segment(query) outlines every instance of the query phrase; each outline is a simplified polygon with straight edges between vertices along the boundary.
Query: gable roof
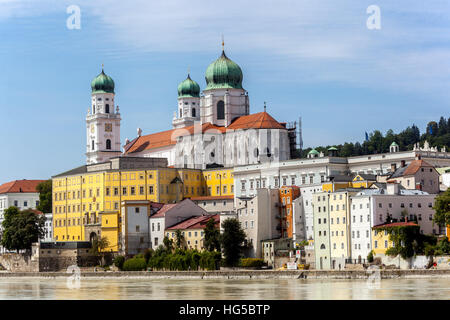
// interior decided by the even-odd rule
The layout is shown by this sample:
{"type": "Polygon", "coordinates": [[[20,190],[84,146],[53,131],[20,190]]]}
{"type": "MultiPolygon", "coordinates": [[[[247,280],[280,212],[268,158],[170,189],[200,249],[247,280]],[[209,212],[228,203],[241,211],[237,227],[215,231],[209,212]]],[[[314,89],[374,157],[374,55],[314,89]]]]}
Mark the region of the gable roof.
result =
{"type": "Polygon", "coordinates": [[[417,223],[408,221],[409,222],[398,222],[383,224],[374,226],[372,229],[375,229],[387,227],[405,226],[420,226],[417,223]]]}
{"type": "MultiPolygon", "coordinates": [[[[182,128],[169,130],[138,137],[134,139],[124,146],[125,154],[135,153],[158,148],[170,146],[176,144],[176,138],[180,136],[193,135],[196,129],[194,125],[182,128]]],[[[242,129],[286,129],[286,127],[282,125],[266,112],[259,112],[261,113],[252,114],[236,118],[228,127],[217,126],[209,122],[201,125],[201,132],[204,133],[208,132],[213,133],[215,129],[217,133],[224,133],[227,131],[242,129]]]]}
{"type": "Polygon", "coordinates": [[[402,167],[396,170],[388,179],[388,180],[394,178],[405,176],[413,175],[417,173],[421,167],[429,167],[434,169],[434,167],[425,161],[423,160],[413,160],[408,166],[402,167]]]}
{"type": "Polygon", "coordinates": [[[286,129],[286,127],[282,125],[266,112],[265,111],[259,113],[242,116],[238,118],[228,126],[228,129],[234,129],[232,130],[241,129],[286,129]]]}
{"type": "Polygon", "coordinates": [[[11,193],[37,193],[37,185],[47,180],[27,180],[23,179],[25,180],[16,180],[0,185],[0,194],[11,193]]]}
{"type": "Polygon", "coordinates": [[[220,217],[218,213],[214,215],[210,215],[194,216],[178,223],[166,229],[167,230],[175,230],[196,229],[202,229],[206,227],[206,224],[212,217],[215,221],[216,226],[220,221],[220,217]]]}

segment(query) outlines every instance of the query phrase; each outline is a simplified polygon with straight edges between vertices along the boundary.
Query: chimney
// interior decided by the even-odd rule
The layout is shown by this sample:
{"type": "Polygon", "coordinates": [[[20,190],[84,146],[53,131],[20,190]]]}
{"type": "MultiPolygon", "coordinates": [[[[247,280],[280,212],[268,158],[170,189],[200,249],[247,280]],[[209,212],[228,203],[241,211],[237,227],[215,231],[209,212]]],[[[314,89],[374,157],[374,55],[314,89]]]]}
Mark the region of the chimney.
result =
{"type": "Polygon", "coordinates": [[[406,166],[405,160],[401,160],[401,166],[402,168],[406,166]]]}
{"type": "Polygon", "coordinates": [[[393,163],[391,165],[391,171],[392,173],[396,171],[396,165],[397,164],[393,163]]]}

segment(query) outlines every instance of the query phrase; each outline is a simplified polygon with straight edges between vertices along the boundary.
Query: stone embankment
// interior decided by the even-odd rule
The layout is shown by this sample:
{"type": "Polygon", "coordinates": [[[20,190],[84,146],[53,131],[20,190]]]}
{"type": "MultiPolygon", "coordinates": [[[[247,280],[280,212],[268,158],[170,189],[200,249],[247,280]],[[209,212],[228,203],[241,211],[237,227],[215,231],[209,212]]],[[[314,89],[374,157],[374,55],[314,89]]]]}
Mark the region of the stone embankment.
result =
{"type": "MultiPolygon", "coordinates": [[[[367,279],[370,277],[378,277],[378,274],[382,279],[405,278],[435,278],[450,277],[450,270],[423,270],[413,269],[411,270],[368,270],[364,271],[354,270],[333,271],[317,270],[288,270],[284,271],[264,270],[257,270],[209,271],[158,271],[126,272],[81,272],[80,278],[138,278],[161,279],[262,279],[367,279]]],[[[67,277],[72,273],[60,272],[0,272],[0,277],[39,277],[44,278],[67,277]]]]}

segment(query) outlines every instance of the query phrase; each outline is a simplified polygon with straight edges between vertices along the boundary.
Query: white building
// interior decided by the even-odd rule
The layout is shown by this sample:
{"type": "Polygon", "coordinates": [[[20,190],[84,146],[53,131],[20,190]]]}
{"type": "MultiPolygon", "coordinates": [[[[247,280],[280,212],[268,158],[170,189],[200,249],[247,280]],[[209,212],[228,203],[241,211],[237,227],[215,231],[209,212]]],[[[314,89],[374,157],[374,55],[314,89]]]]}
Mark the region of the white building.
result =
{"type": "Polygon", "coordinates": [[[417,190],[410,190],[400,189],[398,185],[394,184],[388,184],[387,189],[366,189],[361,191],[351,198],[350,216],[351,242],[351,259],[358,261],[365,259],[371,250],[371,228],[386,222],[388,217],[399,220],[402,216],[402,212],[407,211],[407,219],[412,220],[417,219],[421,232],[425,234],[437,234],[440,232],[439,227],[432,221],[434,214],[433,206],[436,195],[417,190]]]}
{"type": "Polygon", "coordinates": [[[237,215],[242,227],[246,234],[248,242],[251,248],[247,254],[250,257],[262,258],[262,241],[281,237],[281,230],[278,218],[279,212],[278,206],[279,204],[279,189],[258,189],[253,197],[235,197],[235,204],[237,215]]]}
{"type": "MultiPolygon", "coordinates": [[[[12,206],[16,207],[20,210],[31,209],[35,209],[39,204],[39,194],[36,189],[38,184],[46,180],[15,180],[10,182],[0,185],[0,234],[2,231],[2,225],[4,218],[4,211],[8,208],[12,206]]],[[[0,246],[0,252],[4,252],[4,248],[0,246]]]]}
{"type": "Polygon", "coordinates": [[[45,222],[44,231],[45,232],[44,237],[43,239],[40,239],[40,242],[53,242],[53,218],[52,220],[53,214],[51,213],[46,213],[44,214],[45,218],[45,222]]]}
{"type": "Polygon", "coordinates": [[[151,210],[151,202],[146,200],[129,200],[121,202],[121,216],[123,220],[121,226],[120,246],[122,254],[127,255],[135,255],[150,247],[150,241],[149,218],[151,210]]]}
{"type": "Polygon", "coordinates": [[[149,220],[150,234],[150,247],[154,249],[163,244],[164,234],[164,230],[178,223],[191,217],[196,216],[207,215],[208,213],[189,199],[186,199],[178,203],[172,204],[164,204],[155,214],[151,215],[149,220]]]}

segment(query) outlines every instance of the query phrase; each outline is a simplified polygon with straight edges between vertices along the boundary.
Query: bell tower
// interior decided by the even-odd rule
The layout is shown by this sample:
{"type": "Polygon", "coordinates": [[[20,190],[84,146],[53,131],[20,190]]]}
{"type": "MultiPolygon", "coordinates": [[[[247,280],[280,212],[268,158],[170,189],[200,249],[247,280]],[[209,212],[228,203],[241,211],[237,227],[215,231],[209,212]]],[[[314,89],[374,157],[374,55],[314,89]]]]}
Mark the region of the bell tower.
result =
{"type": "Polygon", "coordinates": [[[88,110],[86,118],[87,141],[86,150],[87,164],[93,164],[106,161],[110,158],[118,156],[122,154],[120,140],[120,123],[121,119],[118,106],[115,106],[115,94],[114,90],[115,86],[114,82],[111,77],[105,74],[102,65],[102,71],[91,83],[91,105],[88,110]]]}

